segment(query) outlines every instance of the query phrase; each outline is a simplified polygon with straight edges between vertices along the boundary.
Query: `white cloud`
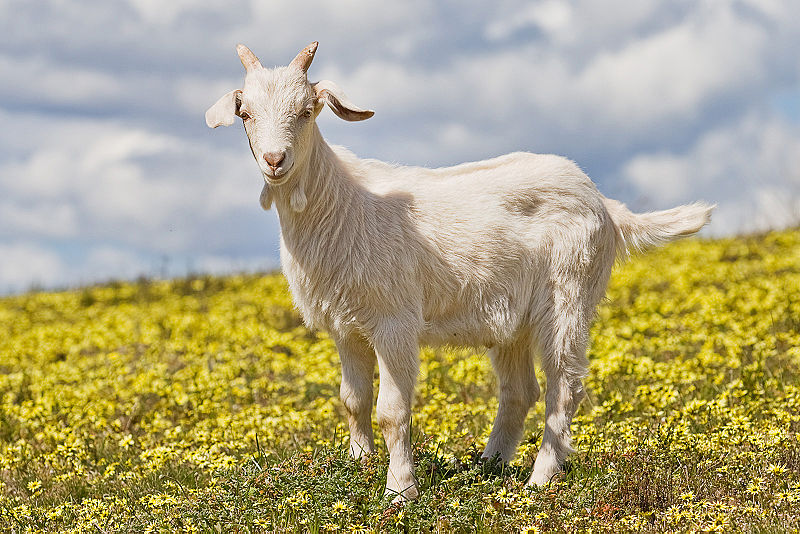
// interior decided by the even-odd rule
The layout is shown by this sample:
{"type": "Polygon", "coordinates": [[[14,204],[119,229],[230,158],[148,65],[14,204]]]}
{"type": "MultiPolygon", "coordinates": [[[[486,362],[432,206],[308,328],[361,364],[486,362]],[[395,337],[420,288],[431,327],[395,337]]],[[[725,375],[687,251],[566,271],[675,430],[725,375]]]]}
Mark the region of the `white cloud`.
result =
{"type": "Polygon", "coordinates": [[[198,116],[216,102],[219,97],[234,89],[241,87],[244,76],[244,71],[239,77],[232,76],[227,79],[212,79],[196,76],[189,76],[177,80],[173,89],[175,102],[185,114],[198,116]]]}
{"type": "Polygon", "coordinates": [[[0,55],[0,76],[4,81],[2,92],[6,95],[15,95],[17,99],[27,101],[36,100],[53,102],[62,104],[89,103],[107,99],[123,90],[123,86],[111,75],[91,69],[58,65],[41,56],[23,57],[12,57],[0,55]]]}
{"type": "Polygon", "coordinates": [[[534,28],[544,31],[554,37],[558,37],[570,33],[570,27],[573,21],[573,10],[568,2],[561,0],[546,0],[543,2],[533,3],[521,8],[511,16],[505,14],[490,21],[486,27],[484,33],[487,39],[491,41],[499,41],[504,40],[523,30],[534,28]]]}
{"type": "MultiPolygon", "coordinates": [[[[382,57],[371,58],[350,70],[341,69],[336,62],[318,63],[313,75],[336,80],[357,101],[376,110],[375,121],[383,121],[384,128],[406,127],[410,137],[424,136],[428,151],[421,160],[447,162],[472,155],[452,146],[444,146],[430,123],[446,124],[456,120],[482,133],[488,142],[502,137],[508,149],[553,150],[578,158],[585,152],[619,157],[621,151],[644,144],[671,148],[723,118],[718,109],[724,106],[728,117],[748,112],[746,106],[763,105],[763,99],[785,59],[778,59],[787,39],[775,40],[771,35],[787,25],[785,20],[753,17],[730,3],[697,3],[674,15],[666,12],[665,4],[653,1],[637,3],[617,12],[610,8],[580,3],[567,14],[561,3],[551,1],[524,6],[513,4],[499,7],[500,15],[488,22],[486,31],[507,38],[520,28],[517,42],[450,54],[432,66],[382,57]],[[525,33],[524,28],[548,26],[546,37],[538,38],[525,33]],[[600,41],[592,48],[582,49],[584,39],[600,41]],[[514,5],[519,12],[509,13],[514,5]]],[[[788,34],[800,46],[800,25],[780,32],[788,34]]],[[[378,152],[384,155],[391,146],[406,153],[405,147],[387,143],[378,152]]],[[[345,127],[333,125],[336,136],[345,127]]]]}
{"type": "Polygon", "coordinates": [[[310,77],[335,79],[357,104],[376,109],[376,117],[362,124],[344,123],[328,113],[319,121],[324,136],[361,154],[409,164],[444,165],[519,150],[562,153],[593,172],[605,192],[632,188],[654,207],[701,197],[720,202],[714,228],[738,231],[734,216],[750,209],[753,225],[780,224],[779,212],[795,209],[774,200],[785,198],[793,179],[773,180],[768,176],[792,176],[785,168],[795,154],[795,128],[786,120],[764,114],[778,95],[800,90],[800,29],[791,0],[735,0],[727,2],[508,0],[446,4],[417,0],[387,4],[358,0],[333,3],[316,0],[300,3],[247,0],[160,3],[149,0],[79,3],[42,0],[17,4],[0,23],[0,102],[0,236],[56,255],[72,280],[91,274],[130,273],[163,255],[210,269],[276,257],[277,221],[257,207],[261,181],[240,127],[207,131],[202,114],[220,95],[241,84],[243,72],[233,50],[237,42],[246,42],[267,65],[286,64],[308,41],[321,41],[310,77]],[[93,255],[99,268],[92,269],[73,258],[93,255]],[[741,177],[734,187],[726,176],[761,176],[752,183],[741,177]],[[699,168],[695,180],[681,179],[699,168]]]}
{"type": "Polygon", "coordinates": [[[68,279],[70,283],[84,285],[98,280],[123,279],[130,279],[143,275],[153,274],[153,265],[133,250],[105,245],[91,248],[81,262],[71,266],[71,271],[68,279]]]}
{"type": "Polygon", "coordinates": [[[77,234],[79,226],[77,215],[73,206],[52,202],[40,202],[33,205],[28,205],[5,201],[0,201],[0,235],[7,237],[18,237],[22,235],[34,235],[48,238],[73,237],[77,234]]]}
{"type": "Polygon", "coordinates": [[[607,51],[598,55],[577,78],[578,97],[609,122],[617,124],[633,123],[639,129],[642,125],[654,120],[674,119],[676,115],[687,117],[695,116],[702,105],[730,91],[757,84],[762,80],[768,30],[740,16],[726,3],[718,3],[711,9],[681,23],[636,41],[618,51],[607,51]]]}
{"type": "Polygon", "coordinates": [[[402,55],[408,54],[429,36],[443,33],[441,28],[425,23],[436,19],[435,3],[422,0],[411,0],[403,2],[376,2],[368,0],[342,0],[335,2],[321,0],[306,2],[263,2],[259,0],[251,0],[250,11],[242,26],[235,28],[238,37],[255,51],[257,47],[265,49],[264,56],[260,56],[264,65],[285,64],[310,41],[320,40],[320,54],[331,60],[342,54],[341,61],[353,56],[368,56],[382,51],[402,55]],[[269,39],[265,39],[265,28],[269,28],[269,39]]]}
{"type": "Polygon", "coordinates": [[[708,132],[690,149],[682,153],[667,153],[645,154],[634,157],[624,167],[622,173],[626,180],[634,186],[644,207],[660,209],[699,199],[719,203],[709,228],[712,233],[721,235],[777,228],[800,222],[800,169],[796,166],[800,158],[800,127],[773,117],[751,114],[737,123],[708,132]]]}
{"type": "Polygon", "coordinates": [[[30,115],[0,114],[0,118],[9,126],[40,133],[39,147],[31,147],[15,161],[0,164],[0,186],[7,194],[1,219],[20,237],[80,236],[89,239],[109,240],[158,251],[183,252],[196,248],[196,238],[208,240],[207,229],[222,225],[219,221],[242,209],[255,211],[260,190],[259,176],[246,145],[237,150],[225,150],[202,143],[105,120],[55,120],[30,115]]]}
{"type": "Polygon", "coordinates": [[[11,291],[19,291],[40,284],[53,285],[62,281],[65,267],[61,258],[55,253],[43,247],[27,243],[0,243],[0,293],[11,291]]]}
{"type": "Polygon", "coordinates": [[[270,271],[279,268],[279,263],[275,257],[265,255],[243,258],[233,258],[226,256],[211,255],[197,258],[193,263],[192,267],[199,272],[215,274],[220,274],[234,272],[270,271]]]}
{"type": "Polygon", "coordinates": [[[192,0],[170,0],[168,3],[161,0],[128,0],[130,4],[146,23],[162,26],[168,26],[174,23],[177,17],[190,11],[202,11],[207,10],[211,12],[219,9],[219,7],[210,6],[205,3],[199,3],[192,0]]]}

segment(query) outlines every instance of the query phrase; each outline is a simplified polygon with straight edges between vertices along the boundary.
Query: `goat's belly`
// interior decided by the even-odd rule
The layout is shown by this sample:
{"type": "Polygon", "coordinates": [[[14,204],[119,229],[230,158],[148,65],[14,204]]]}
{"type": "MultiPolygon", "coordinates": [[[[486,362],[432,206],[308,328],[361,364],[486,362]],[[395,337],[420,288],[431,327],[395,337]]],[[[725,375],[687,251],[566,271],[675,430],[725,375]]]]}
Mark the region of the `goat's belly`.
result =
{"type": "Polygon", "coordinates": [[[516,336],[522,322],[520,313],[516,313],[508,308],[508,303],[500,299],[489,305],[478,309],[466,307],[457,312],[431,317],[426,317],[422,334],[420,338],[421,343],[426,345],[489,346],[508,343],[516,336]]]}
{"type": "Polygon", "coordinates": [[[487,346],[494,346],[497,342],[492,334],[486,329],[482,329],[460,328],[456,325],[448,324],[426,324],[423,332],[420,338],[420,344],[432,346],[445,346],[443,345],[476,347],[487,346]]]}

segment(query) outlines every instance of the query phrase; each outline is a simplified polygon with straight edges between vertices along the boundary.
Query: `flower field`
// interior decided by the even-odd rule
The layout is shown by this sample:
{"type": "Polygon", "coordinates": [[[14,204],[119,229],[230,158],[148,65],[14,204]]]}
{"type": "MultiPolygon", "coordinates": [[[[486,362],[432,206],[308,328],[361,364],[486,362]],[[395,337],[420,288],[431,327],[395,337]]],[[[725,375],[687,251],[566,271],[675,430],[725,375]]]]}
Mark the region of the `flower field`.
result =
{"type": "Polygon", "coordinates": [[[497,409],[496,384],[486,354],[471,350],[424,349],[412,427],[421,496],[416,502],[394,507],[382,498],[387,459],[383,451],[362,463],[348,459],[346,420],[338,398],[339,362],[333,343],[325,334],[304,329],[280,275],[248,275],[118,283],[54,293],[43,292],[0,298],[0,531],[143,532],[215,532],[528,531],[790,531],[800,529],[800,231],[785,231],[754,237],[708,241],[688,239],[616,266],[609,291],[592,329],[588,393],[573,424],[577,451],[560,480],[543,489],[525,489],[543,427],[543,403],[532,409],[518,456],[509,467],[477,461],[497,409]]]}

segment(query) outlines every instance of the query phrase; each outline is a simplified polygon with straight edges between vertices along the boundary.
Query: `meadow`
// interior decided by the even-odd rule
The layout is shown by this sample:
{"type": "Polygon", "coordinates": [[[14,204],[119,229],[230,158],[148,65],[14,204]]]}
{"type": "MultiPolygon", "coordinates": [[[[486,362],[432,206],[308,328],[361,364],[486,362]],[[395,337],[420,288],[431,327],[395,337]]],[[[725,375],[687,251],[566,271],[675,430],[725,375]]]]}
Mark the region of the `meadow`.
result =
{"type": "Polygon", "coordinates": [[[800,530],[800,230],[731,239],[682,241],[618,265],[591,332],[589,390],[573,424],[576,449],[563,476],[544,489],[525,488],[543,428],[543,403],[531,410],[520,451],[510,466],[478,461],[497,407],[495,378],[483,351],[424,349],[412,428],[421,498],[403,507],[383,499],[387,457],[378,436],[379,452],[362,464],[348,458],[345,416],[338,398],[340,368],[333,342],[325,333],[306,330],[292,306],[284,279],[278,274],[122,282],[59,292],[37,292],[0,299],[0,532],[341,532],[408,531],[448,532],[709,531],[779,532],[800,530]]]}

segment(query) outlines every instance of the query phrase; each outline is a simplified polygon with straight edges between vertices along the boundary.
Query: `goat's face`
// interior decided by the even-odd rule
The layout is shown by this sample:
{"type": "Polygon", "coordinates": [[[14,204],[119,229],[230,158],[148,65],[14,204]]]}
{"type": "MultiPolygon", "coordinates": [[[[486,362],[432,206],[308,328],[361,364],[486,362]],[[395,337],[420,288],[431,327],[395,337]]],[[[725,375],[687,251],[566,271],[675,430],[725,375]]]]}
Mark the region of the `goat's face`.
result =
{"type": "Polygon", "coordinates": [[[315,113],[314,95],[304,73],[289,67],[272,69],[259,69],[247,73],[243,88],[238,96],[236,115],[241,117],[254,156],[265,178],[272,183],[277,184],[286,180],[295,163],[297,155],[306,154],[311,138],[313,121],[315,113]]]}
{"type": "Polygon", "coordinates": [[[312,84],[307,81],[307,73],[318,44],[314,42],[299,53],[288,66],[269,69],[263,67],[256,56],[245,45],[238,45],[237,51],[246,70],[243,88],[229,92],[217,101],[206,113],[206,121],[209,127],[226,126],[233,124],[236,116],[241,118],[250,142],[252,152],[266,181],[271,185],[279,185],[289,180],[292,175],[291,171],[308,160],[313,140],[315,119],[326,103],[340,117],[346,120],[363,120],[372,116],[372,111],[360,109],[349,102],[339,88],[330,81],[325,80],[312,84]]]}

